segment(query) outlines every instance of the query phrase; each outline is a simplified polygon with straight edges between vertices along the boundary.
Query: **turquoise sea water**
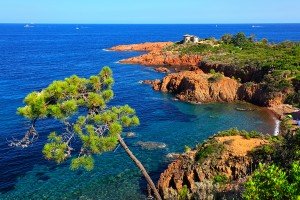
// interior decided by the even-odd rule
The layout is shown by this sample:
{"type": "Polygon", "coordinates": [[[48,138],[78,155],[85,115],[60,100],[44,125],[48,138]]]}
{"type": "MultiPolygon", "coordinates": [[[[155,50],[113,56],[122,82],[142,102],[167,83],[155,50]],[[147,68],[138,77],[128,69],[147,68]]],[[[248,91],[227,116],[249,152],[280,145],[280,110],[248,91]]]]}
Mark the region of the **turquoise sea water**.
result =
{"type": "Polygon", "coordinates": [[[185,145],[194,146],[216,132],[233,127],[249,130],[256,130],[270,133],[274,133],[274,117],[264,109],[259,108],[252,112],[239,112],[234,109],[243,105],[218,103],[197,105],[174,101],[172,96],[153,91],[149,86],[140,84],[140,80],[160,78],[164,75],[156,72],[151,68],[137,65],[121,65],[116,62],[121,59],[141,54],[140,52],[110,52],[102,50],[115,45],[135,43],[150,41],[178,41],[184,33],[196,34],[202,37],[220,37],[223,33],[244,31],[248,34],[255,33],[259,39],[265,37],[274,42],[285,40],[300,40],[300,25],[293,24],[249,25],[174,25],[35,25],[31,28],[25,28],[22,24],[6,25],[0,25],[0,121],[0,199],[144,199],[146,192],[146,183],[139,172],[122,149],[118,148],[116,152],[111,152],[96,156],[95,169],[90,172],[69,170],[69,163],[58,165],[43,159],[41,151],[47,135],[50,131],[62,127],[58,124],[49,119],[38,123],[38,129],[41,136],[38,142],[28,149],[15,149],[8,147],[6,140],[12,136],[19,137],[26,131],[27,122],[15,114],[17,107],[22,105],[22,100],[27,93],[33,90],[38,90],[46,86],[54,80],[75,74],[82,76],[88,76],[99,72],[102,66],[109,65],[113,70],[116,83],[114,87],[116,96],[111,105],[128,104],[136,109],[141,122],[140,126],[131,130],[137,134],[135,138],[124,138],[128,145],[149,171],[156,182],[160,174],[170,162],[165,156],[169,153],[183,151],[185,145]],[[146,150],[135,144],[139,141],[148,141],[163,142],[168,146],[164,149],[146,150]]]}

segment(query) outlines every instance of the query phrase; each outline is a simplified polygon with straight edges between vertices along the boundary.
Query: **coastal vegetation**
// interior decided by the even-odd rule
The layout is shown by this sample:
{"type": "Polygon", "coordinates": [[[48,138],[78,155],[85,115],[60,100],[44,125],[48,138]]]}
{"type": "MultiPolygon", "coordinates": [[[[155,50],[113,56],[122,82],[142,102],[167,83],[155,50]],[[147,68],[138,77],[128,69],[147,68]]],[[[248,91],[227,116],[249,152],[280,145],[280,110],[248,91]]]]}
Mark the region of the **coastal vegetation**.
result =
{"type": "Polygon", "coordinates": [[[288,132],[285,136],[281,136],[276,140],[273,139],[273,142],[269,144],[256,149],[252,153],[254,158],[260,161],[258,169],[253,173],[245,184],[245,190],[242,196],[246,199],[300,199],[300,128],[295,132],[288,132]]]}
{"type": "MultiPolygon", "coordinates": [[[[250,154],[254,162],[259,163],[257,168],[254,172],[249,174],[248,180],[243,184],[245,189],[242,192],[243,199],[300,199],[300,129],[293,131],[287,130],[284,136],[272,136],[259,133],[255,131],[248,132],[243,130],[239,131],[238,129],[234,128],[220,132],[213,137],[222,137],[240,135],[248,139],[253,138],[261,138],[268,141],[268,143],[253,149],[250,154]]],[[[221,179],[220,175],[214,176],[214,181],[221,179]]]]}
{"type": "Polygon", "coordinates": [[[273,164],[270,165],[260,164],[259,167],[245,184],[245,190],[243,194],[243,198],[247,200],[258,199],[279,199],[277,200],[286,199],[293,199],[297,200],[300,196],[300,166],[299,161],[291,164],[291,169],[285,170],[273,164]]]}
{"type": "Polygon", "coordinates": [[[233,128],[228,130],[222,131],[212,136],[202,143],[197,145],[196,148],[184,153],[177,161],[173,162],[165,172],[161,176],[159,184],[159,188],[165,199],[173,199],[180,198],[184,195],[184,199],[253,199],[299,199],[300,195],[300,128],[296,131],[290,131],[283,136],[273,136],[253,131],[240,130],[233,128]],[[172,185],[175,181],[176,185],[172,185]]]}
{"type": "Polygon", "coordinates": [[[130,150],[121,136],[122,132],[130,127],[139,125],[139,119],[136,115],[135,110],[128,105],[120,106],[109,106],[109,102],[114,96],[112,88],[114,81],[110,67],[104,67],[98,75],[94,75],[87,78],[82,78],[74,75],[63,80],[55,81],[45,88],[40,91],[35,91],[27,95],[24,100],[25,106],[18,108],[18,114],[30,120],[31,124],[29,129],[23,138],[19,140],[14,139],[10,142],[10,146],[26,148],[37,140],[39,135],[36,129],[36,125],[37,121],[49,118],[59,121],[62,125],[62,129],[51,132],[48,136],[48,140],[43,149],[43,153],[46,159],[54,161],[59,164],[71,157],[71,164],[70,168],[74,170],[82,168],[88,171],[94,169],[94,162],[93,155],[102,153],[114,150],[119,143],[128,155],[141,171],[153,192],[156,199],[161,199],[161,198],[154,184],[143,165],[139,161],[130,150]]]}
{"type": "Polygon", "coordinates": [[[197,152],[195,158],[196,161],[200,163],[204,161],[203,160],[209,157],[209,158],[213,159],[217,156],[221,154],[225,149],[224,145],[217,142],[217,141],[213,139],[208,143],[204,143],[201,145],[197,147],[197,152]]]}
{"type": "MultiPolygon", "coordinates": [[[[212,69],[216,72],[221,72],[227,76],[234,77],[243,83],[252,82],[259,85],[260,88],[267,94],[268,98],[273,98],[279,93],[284,94],[286,103],[292,104],[298,106],[300,101],[300,42],[295,42],[285,41],[277,44],[268,42],[266,38],[259,41],[257,41],[253,35],[248,37],[243,33],[238,33],[234,35],[228,34],[223,35],[219,41],[213,38],[203,39],[198,43],[176,43],[165,48],[164,51],[182,55],[202,55],[202,59],[200,68],[204,70],[207,68],[212,69]],[[224,68],[229,69],[224,71],[224,68]]],[[[214,75],[216,81],[220,75],[214,75]]]]}
{"type": "MultiPolygon", "coordinates": [[[[272,43],[265,39],[258,41],[254,35],[247,36],[243,33],[232,34],[225,34],[218,40],[214,38],[200,39],[195,36],[185,35],[183,41],[176,43],[163,45],[160,49],[155,48],[156,43],[148,43],[140,44],[140,47],[147,48],[149,53],[120,61],[124,63],[130,63],[154,66],[175,66],[175,70],[182,66],[186,66],[190,69],[183,68],[178,72],[168,74],[162,80],[148,81],[153,87],[153,89],[171,93],[176,96],[179,100],[198,103],[244,101],[268,107],[274,111],[282,120],[280,128],[280,136],[272,136],[254,131],[245,131],[234,128],[218,133],[202,143],[197,145],[195,149],[185,148],[185,153],[175,161],[162,173],[158,184],[160,192],[165,199],[206,199],[210,198],[233,199],[299,199],[299,179],[294,177],[299,177],[299,131],[290,118],[286,118],[285,113],[295,113],[300,101],[300,43],[287,41],[276,43],[272,43]],[[192,40],[187,40],[186,37],[197,38],[192,40]],[[294,105],[285,105],[285,103],[294,105]]],[[[114,50],[139,50],[138,44],[117,46],[114,50]]]]}

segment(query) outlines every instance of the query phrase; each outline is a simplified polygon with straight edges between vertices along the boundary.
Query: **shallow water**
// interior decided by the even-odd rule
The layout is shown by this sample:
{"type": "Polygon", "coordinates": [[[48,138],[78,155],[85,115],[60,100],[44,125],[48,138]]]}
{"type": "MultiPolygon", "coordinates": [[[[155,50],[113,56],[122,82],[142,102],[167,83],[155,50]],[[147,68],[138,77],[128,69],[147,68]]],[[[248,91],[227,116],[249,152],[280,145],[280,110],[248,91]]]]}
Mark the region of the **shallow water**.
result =
{"type": "Polygon", "coordinates": [[[26,28],[19,24],[9,25],[0,25],[0,106],[0,192],[0,199],[145,199],[146,185],[141,175],[122,149],[96,156],[96,165],[94,170],[90,172],[78,171],[69,171],[69,162],[59,166],[42,158],[41,150],[46,137],[50,131],[61,126],[48,119],[37,124],[41,136],[38,142],[28,149],[12,149],[7,146],[6,139],[12,136],[19,137],[26,131],[27,122],[15,114],[17,107],[22,105],[22,100],[27,93],[33,90],[38,90],[46,86],[54,80],[75,74],[82,76],[88,76],[99,72],[102,66],[109,65],[113,70],[116,83],[114,87],[116,97],[111,104],[128,104],[136,109],[141,122],[140,126],[131,130],[136,133],[136,137],[125,139],[132,150],[149,171],[151,176],[157,181],[159,175],[169,162],[165,156],[171,152],[182,152],[185,145],[194,146],[216,132],[233,127],[249,130],[257,130],[273,134],[275,124],[274,117],[267,110],[259,108],[252,112],[240,112],[235,110],[240,104],[223,104],[219,103],[195,105],[173,100],[172,96],[153,91],[149,86],[140,84],[140,80],[162,78],[163,74],[158,73],[150,68],[137,65],[122,65],[116,62],[121,59],[140,54],[139,52],[112,52],[102,50],[115,45],[153,41],[177,41],[184,33],[196,34],[202,37],[220,37],[223,33],[243,31],[249,34],[254,33],[260,38],[266,37],[271,41],[278,42],[286,39],[299,40],[300,34],[300,25],[263,25],[254,29],[251,25],[197,25],[46,25],[36,25],[32,28],[26,28]],[[167,145],[165,149],[147,150],[135,144],[139,141],[148,141],[161,142],[167,145]]]}

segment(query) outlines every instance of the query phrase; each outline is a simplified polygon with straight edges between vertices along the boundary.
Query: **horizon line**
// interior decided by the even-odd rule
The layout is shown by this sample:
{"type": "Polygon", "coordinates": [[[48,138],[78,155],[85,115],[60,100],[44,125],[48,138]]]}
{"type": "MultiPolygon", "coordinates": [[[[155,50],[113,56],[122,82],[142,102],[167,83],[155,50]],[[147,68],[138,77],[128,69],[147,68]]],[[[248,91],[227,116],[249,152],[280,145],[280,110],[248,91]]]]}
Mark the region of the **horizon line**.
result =
{"type": "Polygon", "coordinates": [[[0,22],[0,24],[32,24],[51,25],[234,25],[239,24],[243,25],[256,24],[300,24],[300,22],[246,22],[248,23],[238,22],[234,23],[232,22],[226,23],[228,22],[222,23],[178,23],[82,23],[56,22],[39,22],[41,23],[35,22],[0,22]]]}

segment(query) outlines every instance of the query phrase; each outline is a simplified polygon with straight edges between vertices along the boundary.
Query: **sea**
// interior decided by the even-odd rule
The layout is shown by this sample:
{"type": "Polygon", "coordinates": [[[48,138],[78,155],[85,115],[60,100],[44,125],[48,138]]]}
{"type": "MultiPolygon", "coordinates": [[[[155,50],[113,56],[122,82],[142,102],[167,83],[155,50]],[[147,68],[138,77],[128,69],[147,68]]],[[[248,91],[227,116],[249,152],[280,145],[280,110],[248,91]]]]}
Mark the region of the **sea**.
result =
{"type": "Polygon", "coordinates": [[[244,32],[248,35],[254,34],[257,39],[267,38],[271,42],[275,43],[287,40],[300,41],[300,24],[216,24],[194,25],[123,25],[57,24],[0,24],[0,199],[14,199],[52,200],[62,199],[79,200],[146,199],[147,190],[146,183],[140,172],[131,161],[122,148],[95,156],[95,166],[93,170],[88,172],[83,170],[71,171],[69,167],[70,161],[58,165],[51,161],[45,160],[41,152],[48,134],[54,130],[61,129],[62,125],[51,119],[42,120],[37,123],[37,129],[40,135],[39,140],[26,149],[8,147],[8,140],[22,137],[28,127],[28,121],[15,113],[16,109],[23,105],[23,99],[30,91],[39,91],[55,80],[63,79],[74,74],[84,77],[97,74],[103,66],[110,66],[113,70],[115,81],[114,89],[115,97],[109,105],[122,105],[127,104],[136,109],[141,125],[128,131],[134,132],[136,136],[132,138],[127,138],[124,132],[124,140],[132,151],[144,165],[155,182],[159,179],[160,174],[171,162],[166,155],[170,153],[183,153],[185,145],[193,147],[215,133],[234,127],[250,131],[254,130],[270,134],[274,134],[278,128],[278,124],[272,114],[263,108],[255,107],[255,111],[247,112],[240,112],[235,108],[252,105],[241,103],[226,103],[192,104],[176,101],[172,95],[154,91],[147,85],[140,84],[142,80],[163,78],[164,74],[156,72],[150,67],[118,63],[119,60],[142,54],[144,52],[114,52],[105,50],[115,45],[161,41],[181,41],[183,34],[193,34],[203,38],[215,37],[219,38],[226,33],[244,32]],[[166,148],[147,150],[138,145],[138,141],[147,142],[158,142],[166,144],[166,148]]]}

